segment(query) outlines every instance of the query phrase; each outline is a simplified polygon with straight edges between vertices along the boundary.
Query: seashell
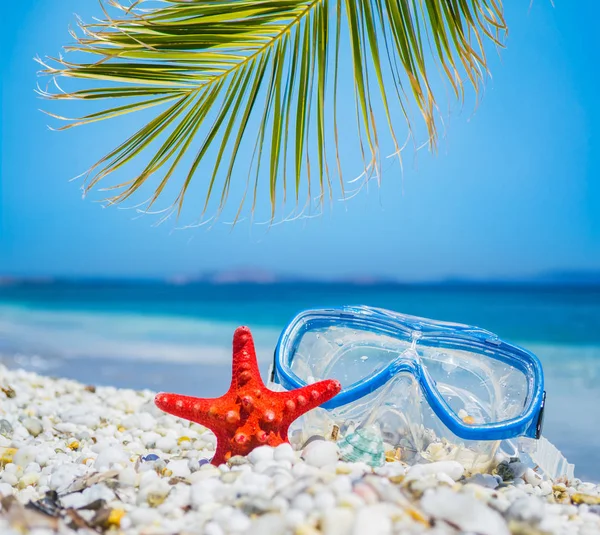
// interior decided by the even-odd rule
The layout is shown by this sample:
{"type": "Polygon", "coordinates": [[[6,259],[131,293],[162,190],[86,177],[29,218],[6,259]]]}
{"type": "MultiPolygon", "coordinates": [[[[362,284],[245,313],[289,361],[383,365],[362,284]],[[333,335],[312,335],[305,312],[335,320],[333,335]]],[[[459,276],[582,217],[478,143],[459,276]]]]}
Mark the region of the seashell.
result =
{"type": "Polygon", "coordinates": [[[0,435],[1,435],[7,438],[11,438],[13,434],[13,429],[12,425],[8,421],[4,419],[0,419],[0,435]]]}
{"type": "Polygon", "coordinates": [[[345,461],[352,462],[360,461],[375,467],[384,465],[385,459],[385,455],[382,437],[380,432],[375,427],[358,428],[355,432],[349,434],[337,443],[340,450],[340,458],[345,461]]]}
{"type": "Polygon", "coordinates": [[[322,441],[326,440],[324,436],[318,435],[312,435],[302,444],[301,449],[303,449],[311,443],[317,441],[322,441]]]}
{"type": "Polygon", "coordinates": [[[402,452],[401,448],[396,448],[395,450],[391,450],[385,451],[385,458],[386,462],[391,462],[400,461],[402,457],[402,452]]]}
{"type": "Polygon", "coordinates": [[[4,393],[6,397],[10,399],[16,397],[16,393],[14,389],[10,386],[9,385],[5,386],[0,386],[0,390],[4,393]]]}
{"type": "Polygon", "coordinates": [[[595,496],[582,493],[574,493],[571,497],[571,501],[576,504],[586,504],[591,506],[595,506],[600,505],[600,496],[595,496]]]}

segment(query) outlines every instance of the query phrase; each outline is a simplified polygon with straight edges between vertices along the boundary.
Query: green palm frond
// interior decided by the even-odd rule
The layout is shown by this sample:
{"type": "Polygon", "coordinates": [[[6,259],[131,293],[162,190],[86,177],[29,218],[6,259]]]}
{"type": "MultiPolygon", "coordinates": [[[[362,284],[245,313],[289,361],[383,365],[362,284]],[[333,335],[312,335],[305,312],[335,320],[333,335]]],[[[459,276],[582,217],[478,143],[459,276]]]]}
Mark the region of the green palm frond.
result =
{"type": "Polygon", "coordinates": [[[42,93],[51,99],[114,100],[107,108],[69,122],[63,129],[150,109],[156,110],[156,116],[99,161],[90,169],[85,186],[89,190],[118,170],[141,158],[144,169],[127,181],[109,186],[115,193],[110,202],[124,201],[153,178],[151,205],[175,177],[181,181],[174,205],[179,211],[201,163],[210,169],[209,176],[201,174],[206,190],[205,211],[211,198],[220,192],[219,211],[224,207],[234,175],[239,171],[239,152],[244,143],[252,143],[255,157],[245,164],[245,172],[254,165],[253,207],[256,200],[260,176],[268,175],[268,193],[273,213],[278,195],[286,196],[288,177],[291,173],[296,204],[302,191],[317,177],[321,200],[332,190],[331,174],[342,175],[337,120],[342,111],[338,102],[340,54],[350,55],[353,72],[357,134],[367,170],[377,172],[381,125],[376,124],[376,109],[383,109],[386,119],[385,129],[399,154],[400,148],[395,129],[397,117],[410,128],[409,109],[416,106],[425,123],[431,145],[436,143],[436,103],[431,74],[441,72],[459,99],[463,97],[463,80],[478,91],[487,69],[483,40],[499,44],[505,28],[501,0],[140,0],[127,7],[110,0],[110,6],[119,10],[119,18],[112,18],[105,9],[106,20],[80,25],[75,44],[66,48],[69,58],[48,58],[44,63],[45,75],[93,80],[97,87],[66,92],[42,93]],[[263,175],[259,174],[260,162],[267,162],[263,175]]]}

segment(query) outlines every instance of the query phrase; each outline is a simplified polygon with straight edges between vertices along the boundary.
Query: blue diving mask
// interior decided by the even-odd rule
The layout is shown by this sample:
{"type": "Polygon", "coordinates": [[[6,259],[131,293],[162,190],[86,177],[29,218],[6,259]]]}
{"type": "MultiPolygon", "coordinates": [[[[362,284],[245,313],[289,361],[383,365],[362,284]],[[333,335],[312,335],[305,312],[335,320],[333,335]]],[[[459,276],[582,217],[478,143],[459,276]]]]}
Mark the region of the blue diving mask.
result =
{"type": "Polygon", "coordinates": [[[276,349],[271,375],[272,382],[286,389],[295,389],[326,378],[337,379],[342,385],[342,391],[319,410],[308,415],[292,430],[298,441],[306,440],[309,435],[333,433],[339,441],[363,428],[376,429],[386,450],[396,451],[402,460],[412,462],[456,459],[472,470],[487,470],[496,455],[501,441],[518,437],[539,438],[542,430],[545,396],[542,366],[536,356],[524,349],[501,340],[491,332],[460,324],[435,321],[365,306],[347,307],[305,311],[294,318],[281,335],[276,349]]]}

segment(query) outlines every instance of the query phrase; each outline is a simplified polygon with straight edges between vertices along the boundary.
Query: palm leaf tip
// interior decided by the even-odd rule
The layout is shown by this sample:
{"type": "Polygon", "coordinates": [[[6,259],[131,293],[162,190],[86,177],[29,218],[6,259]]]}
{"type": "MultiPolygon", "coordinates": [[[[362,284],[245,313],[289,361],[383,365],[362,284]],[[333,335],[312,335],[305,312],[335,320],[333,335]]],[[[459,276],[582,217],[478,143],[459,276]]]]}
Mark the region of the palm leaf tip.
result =
{"type": "Polygon", "coordinates": [[[117,185],[111,203],[121,202],[140,190],[151,188],[149,206],[166,193],[167,183],[180,184],[173,203],[180,211],[193,183],[200,181],[205,191],[204,212],[210,209],[210,200],[218,198],[217,215],[225,207],[233,182],[242,191],[238,216],[249,192],[254,208],[262,180],[274,216],[277,200],[286,197],[288,188],[293,189],[295,202],[300,204],[302,191],[322,201],[332,194],[334,169],[343,190],[341,148],[337,120],[350,112],[356,116],[356,139],[363,155],[365,177],[378,173],[380,144],[383,131],[399,155],[402,147],[396,136],[401,127],[411,132],[411,109],[417,109],[425,124],[429,142],[434,146],[437,137],[436,100],[432,73],[441,72],[459,99],[463,98],[465,81],[478,92],[487,70],[485,41],[500,45],[506,29],[500,0],[229,0],[214,2],[203,0],[162,0],[149,6],[142,0],[125,7],[114,0],[103,7],[105,18],[89,24],[80,21],[74,43],[67,47],[67,56],[40,61],[47,76],[83,80],[84,87],[68,91],[39,91],[43,97],[58,100],[114,100],[103,109],[73,120],[54,114],[55,119],[68,121],[64,128],[88,124],[145,110],[155,110],[155,116],[101,159],[90,170],[85,186],[88,190],[120,170],[128,178],[117,185]],[[355,110],[345,110],[338,98],[341,58],[350,57],[355,97],[355,110]],[[239,173],[244,155],[255,154],[243,173],[239,173]],[[142,170],[132,174],[133,161],[143,162],[142,170]],[[237,183],[246,174],[246,185],[237,183]]]}

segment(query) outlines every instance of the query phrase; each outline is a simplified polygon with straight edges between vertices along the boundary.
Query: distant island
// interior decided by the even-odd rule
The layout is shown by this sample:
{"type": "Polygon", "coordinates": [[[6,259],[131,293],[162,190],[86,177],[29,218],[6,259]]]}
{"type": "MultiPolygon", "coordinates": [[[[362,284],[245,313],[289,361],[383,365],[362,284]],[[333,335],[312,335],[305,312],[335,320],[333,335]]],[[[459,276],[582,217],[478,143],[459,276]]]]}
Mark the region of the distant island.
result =
{"type": "Polygon", "coordinates": [[[159,284],[179,286],[205,284],[212,285],[227,285],[244,284],[248,285],[313,284],[371,286],[462,287],[544,286],[553,287],[600,287],[600,271],[560,271],[548,272],[529,277],[495,279],[450,277],[436,280],[407,280],[371,275],[358,274],[339,277],[316,277],[282,273],[256,268],[237,268],[229,270],[217,270],[202,272],[194,275],[182,274],[164,277],[114,277],[82,276],[78,277],[66,276],[53,276],[35,277],[0,275],[0,286],[47,285],[124,285],[159,284]]]}

